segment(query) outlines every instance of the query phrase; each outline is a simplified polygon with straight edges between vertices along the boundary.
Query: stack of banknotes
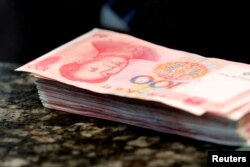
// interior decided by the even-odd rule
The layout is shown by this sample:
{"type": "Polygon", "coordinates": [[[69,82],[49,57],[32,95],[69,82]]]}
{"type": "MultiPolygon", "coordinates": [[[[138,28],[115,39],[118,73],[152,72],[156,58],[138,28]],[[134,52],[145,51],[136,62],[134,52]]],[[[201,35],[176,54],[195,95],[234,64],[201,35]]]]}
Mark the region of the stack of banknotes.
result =
{"type": "Polygon", "coordinates": [[[242,63],[229,61],[216,58],[207,58],[199,55],[171,49],[148,42],[125,34],[99,29],[93,30],[69,42],[40,57],[17,69],[17,71],[29,72],[37,78],[36,83],[41,101],[45,107],[91,117],[115,121],[167,133],[175,134],[205,141],[226,145],[250,145],[250,65],[242,63]]]}

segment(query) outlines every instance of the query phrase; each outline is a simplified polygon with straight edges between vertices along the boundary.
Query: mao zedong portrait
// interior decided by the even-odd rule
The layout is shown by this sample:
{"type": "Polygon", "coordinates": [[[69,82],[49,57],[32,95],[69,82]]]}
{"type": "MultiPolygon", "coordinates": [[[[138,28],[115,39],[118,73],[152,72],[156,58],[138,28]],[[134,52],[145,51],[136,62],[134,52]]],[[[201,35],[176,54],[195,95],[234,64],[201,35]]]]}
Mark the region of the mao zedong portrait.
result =
{"type": "Polygon", "coordinates": [[[107,41],[98,41],[92,42],[93,47],[98,51],[97,55],[90,60],[81,63],[77,62],[66,64],[60,67],[60,72],[62,76],[70,80],[75,81],[85,82],[92,83],[98,83],[103,82],[109,79],[113,75],[117,74],[129,65],[129,61],[132,59],[140,59],[152,61],[155,61],[159,59],[159,57],[156,52],[152,49],[148,47],[144,46],[134,46],[134,45],[118,41],[105,40],[107,41]]]}

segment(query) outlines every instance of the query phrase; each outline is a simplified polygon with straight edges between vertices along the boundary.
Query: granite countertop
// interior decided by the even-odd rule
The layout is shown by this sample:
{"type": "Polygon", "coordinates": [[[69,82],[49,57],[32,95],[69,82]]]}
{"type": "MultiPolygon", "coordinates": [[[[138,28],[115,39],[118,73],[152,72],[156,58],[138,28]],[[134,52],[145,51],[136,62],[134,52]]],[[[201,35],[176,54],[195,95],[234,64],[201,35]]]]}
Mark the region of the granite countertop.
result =
{"type": "Polygon", "coordinates": [[[145,129],[114,122],[91,118],[53,110],[47,109],[42,106],[38,97],[36,88],[33,82],[34,79],[28,74],[13,71],[17,66],[13,64],[0,63],[0,166],[3,167],[91,167],[178,167],[202,167],[206,166],[207,154],[207,150],[231,150],[236,148],[225,147],[197,141],[173,135],[160,133],[145,129]]]}

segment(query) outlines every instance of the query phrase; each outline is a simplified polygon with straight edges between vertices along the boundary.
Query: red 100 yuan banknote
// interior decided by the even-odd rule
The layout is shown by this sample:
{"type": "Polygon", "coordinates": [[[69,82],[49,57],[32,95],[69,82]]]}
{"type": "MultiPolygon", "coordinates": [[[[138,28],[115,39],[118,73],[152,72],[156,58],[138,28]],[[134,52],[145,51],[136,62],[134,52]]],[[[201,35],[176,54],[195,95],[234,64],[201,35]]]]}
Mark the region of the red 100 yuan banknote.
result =
{"type": "Polygon", "coordinates": [[[93,30],[69,42],[17,69],[19,71],[31,72],[35,75],[58,81],[69,85],[103,94],[110,94],[124,97],[141,99],[148,101],[154,101],[186,111],[196,115],[201,115],[207,112],[211,112],[219,114],[226,114],[246,104],[249,104],[250,98],[250,65],[246,64],[233,62],[215,58],[208,58],[187,52],[174,50],[145,41],[125,34],[99,29],[93,29],[93,30]]]}

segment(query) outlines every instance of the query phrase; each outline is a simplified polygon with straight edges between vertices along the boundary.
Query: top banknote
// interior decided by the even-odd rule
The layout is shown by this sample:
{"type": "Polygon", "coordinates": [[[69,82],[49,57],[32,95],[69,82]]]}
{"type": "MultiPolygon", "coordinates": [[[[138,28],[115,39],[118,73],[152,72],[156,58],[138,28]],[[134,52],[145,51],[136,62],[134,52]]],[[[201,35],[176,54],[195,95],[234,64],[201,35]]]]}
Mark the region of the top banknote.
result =
{"type": "Polygon", "coordinates": [[[207,58],[194,54],[175,50],[154,44],[148,42],[125,34],[99,29],[93,29],[93,30],[71,41],[40,57],[17,69],[19,71],[32,72],[35,76],[58,81],[70,85],[94,92],[105,94],[110,94],[125,97],[157,102],[189,112],[196,115],[201,115],[207,112],[211,112],[217,114],[226,114],[244,105],[250,103],[250,65],[214,58],[207,58]]]}

